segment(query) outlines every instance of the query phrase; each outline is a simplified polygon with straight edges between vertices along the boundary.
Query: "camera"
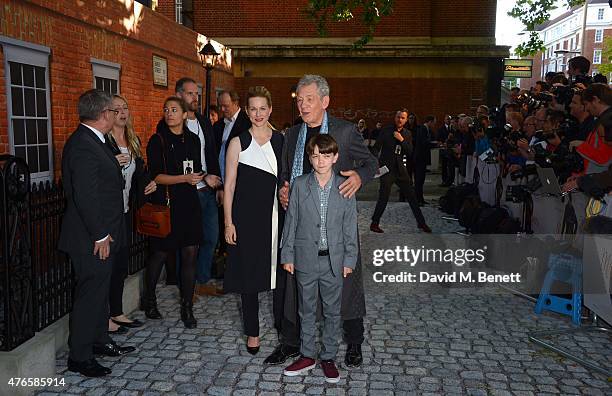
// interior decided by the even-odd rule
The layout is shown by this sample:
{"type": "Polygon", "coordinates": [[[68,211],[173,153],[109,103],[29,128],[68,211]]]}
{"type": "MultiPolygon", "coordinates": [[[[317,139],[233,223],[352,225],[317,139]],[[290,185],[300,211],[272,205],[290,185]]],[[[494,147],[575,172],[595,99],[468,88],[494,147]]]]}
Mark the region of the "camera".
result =
{"type": "Polygon", "coordinates": [[[551,89],[551,93],[553,94],[555,99],[558,104],[563,106],[566,109],[568,109],[571,102],[572,102],[573,96],[582,90],[576,87],[566,86],[556,86],[551,89]]]}
{"type": "Polygon", "coordinates": [[[522,106],[525,105],[527,106],[529,112],[531,112],[549,103],[553,101],[553,95],[547,92],[542,92],[535,95],[529,92],[525,92],[517,96],[516,103],[522,106]]]}

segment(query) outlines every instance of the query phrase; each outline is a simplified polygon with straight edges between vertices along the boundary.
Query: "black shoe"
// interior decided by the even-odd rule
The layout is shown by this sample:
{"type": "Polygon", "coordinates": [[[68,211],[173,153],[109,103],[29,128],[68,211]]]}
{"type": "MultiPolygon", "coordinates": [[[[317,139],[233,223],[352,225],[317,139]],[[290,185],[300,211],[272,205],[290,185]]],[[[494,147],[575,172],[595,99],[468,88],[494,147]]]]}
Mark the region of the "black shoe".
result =
{"type": "Polygon", "coordinates": [[[162,319],[162,316],[158,310],[157,306],[156,297],[154,296],[146,299],[145,308],[145,316],[150,319],[162,319]]]}
{"type": "Polygon", "coordinates": [[[122,356],[136,350],[136,348],[132,346],[121,347],[116,344],[112,343],[108,343],[103,345],[93,345],[93,353],[97,355],[102,355],[106,356],[115,357],[122,356]]]}
{"type": "Polygon", "coordinates": [[[189,300],[183,300],[181,304],[181,309],[180,311],[181,319],[183,322],[185,327],[189,329],[195,328],[197,326],[197,322],[193,314],[193,303],[190,298],[189,300]]]}
{"type": "Polygon", "coordinates": [[[362,363],[363,359],[362,357],[361,344],[348,344],[347,350],[345,358],[345,362],[346,366],[351,367],[359,367],[362,363]]]}
{"type": "Polygon", "coordinates": [[[105,367],[101,365],[93,358],[86,361],[79,362],[68,359],[67,365],[69,371],[73,372],[77,372],[87,377],[100,377],[108,375],[112,372],[110,368],[105,367]]]}
{"type": "Polygon", "coordinates": [[[108,334],[112,334],[119,335],[125,334],[128,332],[128,328],[120,325],[116,330],[112,331],[113,330],[108,330],[108,334]]]}
{"type": "Polygon", "coordinates": [[[292,358],[299,357],[300,353],[299,347],[295,347],[282,344],[278,345],[273,353],[264,360],[264,364],[274,365],[278,365],[284,363],[287,359],[292,358]]]}
{"type": "Polygon", "coordinates": [[[131,322],[125,322],[112,319],[111,320],[112,322],[118,325],[122,326],[126,328],[138,328],[143,326],[145,324],[144,323],[136,319],[131,322]]]}
{"type": "Polygon", "coordinates": [[[261,346],[251,347],[247,345],[246,348],[248,353],[252,355],[256,355],[258,352],[261,346]]]}

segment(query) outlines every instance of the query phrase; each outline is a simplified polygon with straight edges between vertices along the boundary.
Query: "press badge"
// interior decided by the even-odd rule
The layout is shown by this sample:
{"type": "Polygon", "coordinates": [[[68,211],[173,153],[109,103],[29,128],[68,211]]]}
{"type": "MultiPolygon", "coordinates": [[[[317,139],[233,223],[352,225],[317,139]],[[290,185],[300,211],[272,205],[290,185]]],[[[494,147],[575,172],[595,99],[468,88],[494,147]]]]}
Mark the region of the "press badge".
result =
{"type": "Polygon", "coordinates": [[[183,167],[184,173],[185,175],[193,173],[193,160],[184,160],[183,163],[183,167]]]}

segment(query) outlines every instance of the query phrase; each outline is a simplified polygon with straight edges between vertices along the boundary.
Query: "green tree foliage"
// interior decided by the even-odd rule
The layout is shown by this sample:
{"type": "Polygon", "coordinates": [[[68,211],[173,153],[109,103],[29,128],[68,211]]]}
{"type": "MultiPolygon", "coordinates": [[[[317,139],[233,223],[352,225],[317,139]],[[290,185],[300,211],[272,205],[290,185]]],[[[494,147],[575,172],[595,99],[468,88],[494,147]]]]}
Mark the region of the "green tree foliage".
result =
{"type": "Polygon", "coordinates": [[[601,65],[598,65],[597,70],[605,76],[609,76],[612,71],[612,37],[605,37],[604,41],[601,60],[601,65]]]}
{"type": "MultiPolygon", "coordinates": [[[[537,26],[542,24],[550,19],[550,13],[557,8],[555,4],[557,0],[516,0],[516,4],[507,14],[520,21],[525,27],[525,31],[530,32],[526,41],[518,45],[514,51],[517,56],[529,56],[545,49],[543,41],[535,30],[537,26]]],[[[566,7],[570,8],[575,6],[584,4],[584,0],[565,0],[566,7]]]]}
{"type": "Polygon", "coordinates": [[[373,37],[374,32],[382,17],[390,15],[393,11],[393,6],[394,0],[309,0],[308,4],[305,11],[307,16],[315,22],[319,36],[326,36],[328,32],[327,27],[329,22],[344,22],[349,21],[355,18],[355,14],[360,15],[364,26],[366,27],[366,33],[354,43],[354,47],[361,47],[370,41],[373,37]]]}

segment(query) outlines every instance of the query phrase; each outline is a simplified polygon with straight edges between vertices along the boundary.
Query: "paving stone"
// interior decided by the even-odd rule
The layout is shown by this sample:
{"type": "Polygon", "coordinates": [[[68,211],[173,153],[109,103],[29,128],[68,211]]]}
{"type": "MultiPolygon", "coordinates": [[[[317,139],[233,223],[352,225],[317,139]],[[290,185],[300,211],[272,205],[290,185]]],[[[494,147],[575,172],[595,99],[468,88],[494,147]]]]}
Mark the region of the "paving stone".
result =
{"type": "MultiPolygon", "coordinates": [[[[347,347],[341,342],[339,354],[341,380],[339,384],[327,384],[319,367],[306,376],[287,377],[282,374],[286,364],[266,367],[262,362],[274,349],[278,341],[273,325],[272,292],[260,294],[261,350],[255,358],[245,352],[239,296],[229,294],[216,298],[202,298],[193,305],[199,326],[195,329],[185,329],[179,319],[176,287],[159,287],[157,291],[159,307],[165,319],[161,321],[147,321],[143,328],[116,338],[121,344],[138,346],[138,352],[132,355],[104,360],[113,371],[110,376],[94,379],[84,378],[66,371],[66,351],[60,351],[56,357],[57,371],[68,385],[60,390],[51,388],[38,390],[38,395],[53,394],[152,395],[259,395],[392,395],[485,395],[544,395],[559,394],[608,395],[610,387],[600,376],[577,364],[533,345],[526,340],[524,333],[544,328],[567,327],[567,318],[555,315],[533,315],[533,305],[493,285],[476,288],[452,286],[447,288],[434,284],[375,284],[371,275],[376,269],[391,273],[405,270],[404,264],[388,263],[375,269],[370,262],[373,249],[423,245],[423,234],[419,233],[406,203],[390,202],[381,221],[386,231],[384,235],[369,233],[369,224],[374,202],[360,202],[358,206],[367,314],[364,323],[363,366],[348,370],[341,362],[347,347]]],[[[580,354],[602,361],[609,359],[601,345],[608,339],[595,333],[556,337],[554,341],[580,354]]],[[[449,247],[462,247],[466,240],[453,240],[453,232],[460,229],[456,223],[442,220],[441,213],[430,205],[421,208],[438,237],[444,232],[444,244],[449,247]]]]}

